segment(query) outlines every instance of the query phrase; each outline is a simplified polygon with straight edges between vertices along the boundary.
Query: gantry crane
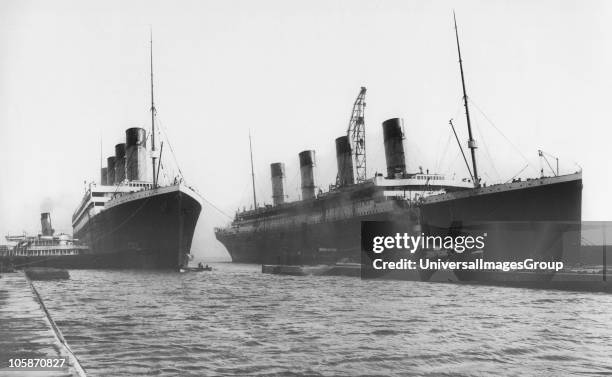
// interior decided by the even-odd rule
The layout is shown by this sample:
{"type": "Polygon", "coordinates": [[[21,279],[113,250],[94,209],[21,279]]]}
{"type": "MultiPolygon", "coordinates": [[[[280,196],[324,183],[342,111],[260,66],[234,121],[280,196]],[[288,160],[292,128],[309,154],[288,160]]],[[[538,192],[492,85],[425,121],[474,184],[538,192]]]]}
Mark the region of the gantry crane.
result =
{"type": "Polygon", "coordinates": [[[364,112],[366,104],[365,101],[366,87],[361,87],[360,91],[354,103],[347,131],[347,135],[351,145],[351,154],[352,152],[354,162],[356,183],[362,182],[366,180],[366,155],[365,132],[364,112]]]}

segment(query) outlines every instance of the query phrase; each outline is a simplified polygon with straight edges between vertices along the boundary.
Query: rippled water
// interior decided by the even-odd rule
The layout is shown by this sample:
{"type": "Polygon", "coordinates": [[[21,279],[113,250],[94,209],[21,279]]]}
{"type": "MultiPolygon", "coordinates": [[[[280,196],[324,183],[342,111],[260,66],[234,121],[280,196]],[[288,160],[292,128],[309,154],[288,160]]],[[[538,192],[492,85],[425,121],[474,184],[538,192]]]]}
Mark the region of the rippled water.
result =
{"type": "Polygon", "coordinates": [[[564,375],[573,374],[612,375],[612,295],[414,282],[368,281],[347,277],[294,277],[262,274],[258,265],[216,264],[214,272],[181,274],[168,272],[132,271],[71,271],[71,280],[60,282],[36,282],[37,287],[56,322],[90,376],[162,375],[167,376],[236,375],[402,375],[564,375]]]}

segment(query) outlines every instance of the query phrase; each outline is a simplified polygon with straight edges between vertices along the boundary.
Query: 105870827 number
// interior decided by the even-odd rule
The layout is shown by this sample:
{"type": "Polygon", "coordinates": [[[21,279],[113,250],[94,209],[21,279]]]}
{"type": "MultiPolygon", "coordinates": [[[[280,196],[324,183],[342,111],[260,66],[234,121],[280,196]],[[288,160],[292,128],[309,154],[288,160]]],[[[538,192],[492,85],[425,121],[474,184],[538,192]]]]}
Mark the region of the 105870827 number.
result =
{"type": "Polygon", "coordinates": [[[54,369],[63,368],[66,363],[66,359],[64,358],[9,358],[8,368],[23,368],[50,369],[54,369]]]}

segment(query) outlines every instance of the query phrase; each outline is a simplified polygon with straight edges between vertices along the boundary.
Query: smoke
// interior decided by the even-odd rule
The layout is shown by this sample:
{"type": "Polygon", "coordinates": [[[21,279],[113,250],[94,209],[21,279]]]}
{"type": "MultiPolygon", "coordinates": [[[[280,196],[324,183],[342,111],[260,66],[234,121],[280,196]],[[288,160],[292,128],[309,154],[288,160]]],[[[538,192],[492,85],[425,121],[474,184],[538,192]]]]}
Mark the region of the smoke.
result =
{"type": "Polygon", "coordinates": [[[41,201],[39,207],[39,213],[34,212],[35,208],[31,208],[26,217],[28,223],[36,224],[36,228],[28,230],[31,231],[38,228],[38,221],[41,213],[49,212],[51,215],[52,222],[57,232],[72,234],[72,226],[71,219],[73,210],[77,206],[79,196],[75,197],[69,193],[65,192],[59,192],[57,193],[47,193],[41,201]]]}
{"type": "Polygon", "coordinates": [[[47,196],[42,200],[40,205],[39,210],[41,213],[46,212],[53,212],[55,205],[54,200],[50,197],[47,196]]]}

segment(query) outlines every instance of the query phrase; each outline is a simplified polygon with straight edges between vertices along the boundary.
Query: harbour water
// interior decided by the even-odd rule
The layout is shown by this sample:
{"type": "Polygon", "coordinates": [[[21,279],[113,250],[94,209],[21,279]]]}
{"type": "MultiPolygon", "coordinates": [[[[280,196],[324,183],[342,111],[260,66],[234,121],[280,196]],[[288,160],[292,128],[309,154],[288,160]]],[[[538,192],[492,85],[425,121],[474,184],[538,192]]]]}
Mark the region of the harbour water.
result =
{"type": "Polygon", "coordinates": [[[172,272],[70,270],[71,280],[34,282],[55,321],[90,376],[124,376],[147,375],[180,376],[224,375],[323,375],[327,376],[388,375],[406,376],[417,375],[508,375],[566,375],[573,374],[612,375],[612,295],[510,288],[396,281],[365,281],[352,277],[297,277],[262,274],[260,265],[215,264],[212,272],[179,274],[172,272]]]}

